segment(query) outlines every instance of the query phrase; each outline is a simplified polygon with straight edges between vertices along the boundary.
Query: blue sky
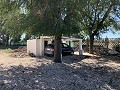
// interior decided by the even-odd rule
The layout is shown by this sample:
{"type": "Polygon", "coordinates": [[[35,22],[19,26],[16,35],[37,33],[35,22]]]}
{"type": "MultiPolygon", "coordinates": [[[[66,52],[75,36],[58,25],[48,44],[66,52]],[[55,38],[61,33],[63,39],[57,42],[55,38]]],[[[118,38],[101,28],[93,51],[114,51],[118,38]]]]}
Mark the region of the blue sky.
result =
{"type": "Polygon", "coordinates": [[[115,33],[114,35],[110,30],[109,32],[102,34],[101,37],[104,38],[107,36],[109,38],[120,38],[120,31],[115,33]]]}

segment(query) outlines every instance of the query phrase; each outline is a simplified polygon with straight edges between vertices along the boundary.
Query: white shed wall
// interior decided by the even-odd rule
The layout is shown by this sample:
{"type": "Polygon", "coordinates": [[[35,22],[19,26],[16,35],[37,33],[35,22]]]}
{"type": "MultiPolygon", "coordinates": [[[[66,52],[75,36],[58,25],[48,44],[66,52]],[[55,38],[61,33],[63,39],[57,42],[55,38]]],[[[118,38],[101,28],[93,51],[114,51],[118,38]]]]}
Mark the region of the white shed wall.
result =
{"type": "MultiPolygon", "coordinates": [[[[27,40],[27,51],[28,55],[30,53],[32,53],[36,56],[44,56],[44,41],[48,41],[48,43],[51,43],[51,39],[49,38],[43,38],[41,35],[40,39],[27,40]]],[[[75,40],[79,41],[79,55],[82,55],[83,54],[82,47],[82,39],[68,38],[67,37],[65,41],[64,40],[63,38],[63,42],[69,41],[77,41],[75,40]]]]}
{"type": "Polygon", "coordinates": [[[36,55],[34,56],[40,56],[40,39],[36,39],[36,55]]]}
{"type": "Polygon", "coordinates": [[[30,53],[32,53],[36,56],[40,56],[40,39],[34,39],[32,40],[27,40],[27,51],[28,55],[30,53]]]}

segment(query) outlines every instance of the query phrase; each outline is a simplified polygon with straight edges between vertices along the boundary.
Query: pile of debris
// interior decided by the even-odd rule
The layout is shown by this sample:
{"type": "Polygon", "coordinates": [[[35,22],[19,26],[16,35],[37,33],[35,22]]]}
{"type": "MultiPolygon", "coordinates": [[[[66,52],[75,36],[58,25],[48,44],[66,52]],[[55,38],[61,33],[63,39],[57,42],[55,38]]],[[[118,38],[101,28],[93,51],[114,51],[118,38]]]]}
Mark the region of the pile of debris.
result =
{"type": "Polygon", "coordinates": [[[15,52],[22,52],[27,53],[27,47],[25,46],[21,46],[17,49],[15,49],[15,52]]]}
{"type": "Polygon", "coordinates": [[[19,48],[14,50],[14,52],[10,55],[13,57],[18,58],[22,58],[29,57],[29,55],[27,53],[27,47],[25,46],[20,46],[19,48]]]}
{"type": "Polygon", "coordinates": [[[97,52],[103,55],[116,55],[120,54],[116,51],[111,49],[104,48],[97,50],[100,52],[97,52]]]}
{"type": "Polygon", "coordinates": [[[95,48],[94,49],[94,53],[102,55],[108,55],[109,53],[108,54],[108,49],[103,47],[97,47],[95,48]]]}

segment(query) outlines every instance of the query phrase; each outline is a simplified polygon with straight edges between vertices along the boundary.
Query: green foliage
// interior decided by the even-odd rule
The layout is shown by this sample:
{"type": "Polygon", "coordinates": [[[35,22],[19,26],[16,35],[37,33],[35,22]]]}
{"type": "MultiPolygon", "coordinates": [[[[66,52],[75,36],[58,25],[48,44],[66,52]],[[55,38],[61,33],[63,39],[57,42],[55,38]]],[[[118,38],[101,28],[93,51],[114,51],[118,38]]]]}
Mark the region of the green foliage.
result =
{"type": "Polygon", "coordinates": [[[88,0],[86,4],[86,7],[81,11],[82,12],[78,11],[79,15],[78,18],[80,21],[82,27],[81,27],[88,35],[93,34],[97,36],[98,35],[100,34],[98,33],[104,33],[114,27],[116,29],[118,29],[118,27],[120,23],[118,23],[119,18],[118,14],[120,14],[120,12],[118,12],[120,4],[120,1],[119,0],[115,0],[113,3],[113,0],[88,0]]]}
{"type": "MultiPolygon", "coordinates": [[[[5,8],[5,9],[3,13],[9,17],[3,26],[4,26],[4,30],[8,32],[12,35],[18,35],[22,32],[29,33],[29,35],[34,35],[38,36],[43,35],[51,36],[55,36],[55,41],[59,41],[55,43],[56,51],[62,51],[60,50],[61,42],[61,37],[62,35],[66,35],[70,36],[70,35],[79,33],[80,31],[80,27],[79,23],[76,19],[76,9],[81,9],[85,7],[86,1],[84,0],[9,0],[6,2],[2,2],[2,9],[1,7],[2,11],[4,6],[5,8]],[[7,13],[5,13],[6,11],[7,9],[7,13]]],[[[59,58],[60,55],[61,57],[61,52],[56,52],[55,56],[56,58],[55,62],[61,62],[61,60],[59,58]]]]}
{"type": "Polygon", "coordinates": [[[90,39],[90,52],[93,53],[93,48],[94,38],[96,35],[98,38],[100,33],[104,33],[114,28],[114,29],[119,30],[120,30],[119,28],[120,24],[119,21],[120,23],[120,11],[119,13],[120,9],[120,1],[118,0],[85,0],[87,1],[85,7],[82,9],[77,9],[76,13],[78,13],[76,17],[77,20],[79,20],[81,28],[89,37],[90,39]]]}
{"type": "Polygon", "coordinates": [[[69,0],[33,0],[31,2],[28,0],[23,0],[21,1],[15,0],[13,1],[8,1],[8,2],[4,4],[2,2],[2,4],[6,9],[8,11],[7,14],[9,17],[9,18],[5,24],[4,26],[4,30],[6,30],[13,35],[14,35],[19,32],[19,33],[24,32],[30,33],[34,35],[43,35],[41,34],[48,35],[60,35],[58,34],[70,35],[76,33],[77,33],[81,30],[79,30],[79,24],[77,20],[76,22],[75,10],[78,8],[83,8],[86,1],[82,0],[75,0],[77,1],[69,0]],[[22,8],[22,12],[21,10],[22,8]],[[10,15],[11,14],[13,15],[10,15]]]}
{"type": "Polygon", "coordinates": [[[14,36],[16,36],[25,32],[26,34],[40,36],[40,35],[55,36],[60,37],[63,35],[71,36],[72,34],[79,36],[79,32],[81,36],[82,35],[81,32],[82,29],[83,35],[88,35],[94,39],[94,36],[99,36],[99,33],[104,33],[109,30],[110,30],[110,26],[112,29],[113,27],[118,30],[120,25],[119,21],[117,21],[120,15],[119,9],[120,5],[120,1],[118,0],[6,0],[6,3],[5,1],[1,1],[0,4],[0,9],[2,17],[1,30],[6,33],[13,37],[14,36]]]}
{"type": "Polygon", "coordinates": [[[16,35],[24,32],[35,35],[43,35],[41,34],[48,35],[52,35],[61,34],[70,36],[71,35],[75,34],[80,33],[80,26],[85,33],[89,35],[90,34],[99,35],[99,33],[103,33],[109,30],[110,29],[110,25],[113,29],[113,25],[118,31],[119,29],[119,24],[114,17],[116,15],[119,19],[119,7],[120,3],[119,0],[114,0],[116,1],[110,0],[101,1],[99,0],[75,0],[77,1],[71,0],[18,0],[20,1],[16,0],[10,1],[12,0],[8,0],[5,2],[6,1],[1,1],[0,4],[0,9],[3,17],[2,19],[4,23],[3,24],[2,30],[6,31],[9,35],[16,35]]]}

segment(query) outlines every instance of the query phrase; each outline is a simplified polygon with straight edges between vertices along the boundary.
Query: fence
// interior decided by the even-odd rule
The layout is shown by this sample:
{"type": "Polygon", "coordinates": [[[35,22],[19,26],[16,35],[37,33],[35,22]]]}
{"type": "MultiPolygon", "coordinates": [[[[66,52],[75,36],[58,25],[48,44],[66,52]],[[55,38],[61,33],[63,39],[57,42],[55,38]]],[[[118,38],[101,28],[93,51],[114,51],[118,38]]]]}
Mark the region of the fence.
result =
{"type": "MultiPolygon", "coordinates": [[[[113,49],[114,46],[120,45],[120,38],[109,38],[108,48],[111,49],[113,49]]],[[[95,38],[94,43],[93,46],[94,44],[94,49],[97,47],[105,47],[105,38],[103,38],[98,40],[96,39],[95,38]]],[[[73,47],[75,51],[78,51],[79,49],[79,43],[80,42],[76,41],[75,40],[74,45],[73,47]]],[[[87,45],[90,45],[89,44],[89,40],[83,40],[82,44],[83,42],[83,49],[85,50],[87,45]]],[[[88,46],[88,47],[89,47],[90,46],[88,46]]]]}
{"type": "MultiPolygon", "coordinates": [[[[109,38],[108,48],[111,49],[115,46],[120,45],[120,38],[109,38]]],[[[104,47],[105,45],[105,38],[101,38],[103,39],[97,40],[95,38],[93,46],[94,45],[95,46],[99,46],[104,47]]],[[[89,39],[88,41],[86,40],[83,41],[83,46],[86,46],[88,42],[89,45],[89,39]]]]}

